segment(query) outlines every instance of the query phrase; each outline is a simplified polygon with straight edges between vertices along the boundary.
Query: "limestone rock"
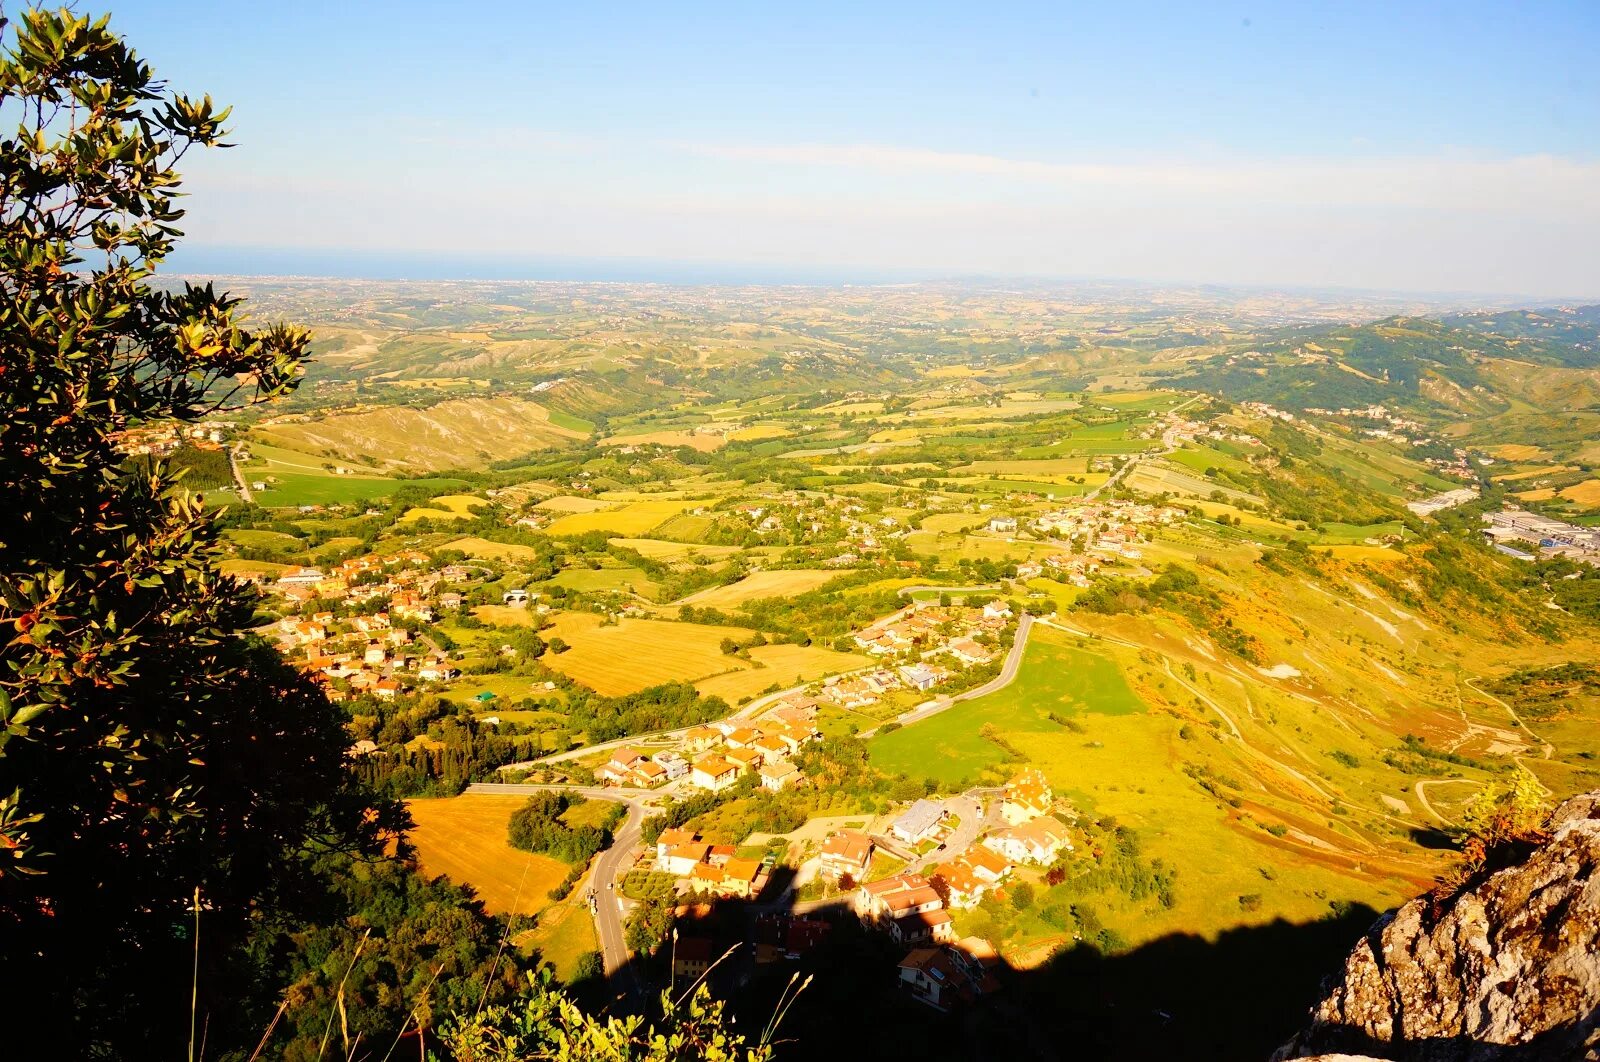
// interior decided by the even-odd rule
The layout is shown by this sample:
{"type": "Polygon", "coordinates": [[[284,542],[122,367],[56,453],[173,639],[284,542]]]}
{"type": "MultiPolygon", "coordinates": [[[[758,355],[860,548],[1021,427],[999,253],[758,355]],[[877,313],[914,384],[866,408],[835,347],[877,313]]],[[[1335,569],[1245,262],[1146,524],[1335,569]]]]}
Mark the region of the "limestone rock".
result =
{"type": "Polygon", "coordinates": [[[1575,1059],[1600,1059],[1600,805],[1600,791],[1568,800],[1554,813],[1551,839],[1520,864],[1504,869],[1450,900],[1435,917],[1427,897],[1415,899],[1380,919],[1351,953],[1337,982],[1312,1011],[1312,1023],[1274,1056],[1278,1060],[1340,1057],[1338,1051],[1404,1062],[1568,1062],[1575,1059]]]}

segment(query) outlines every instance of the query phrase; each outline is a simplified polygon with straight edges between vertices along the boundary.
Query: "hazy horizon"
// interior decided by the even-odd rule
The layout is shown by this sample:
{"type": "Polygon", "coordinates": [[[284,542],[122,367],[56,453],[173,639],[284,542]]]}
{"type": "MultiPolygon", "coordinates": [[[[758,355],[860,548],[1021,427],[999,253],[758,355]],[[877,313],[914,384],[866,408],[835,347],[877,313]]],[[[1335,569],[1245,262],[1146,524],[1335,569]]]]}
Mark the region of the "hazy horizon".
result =
{"type": "Polygon", "coordinates": [[[172,87],[234,105],[232,149],[185,158],[191,246],[286,249],[310,257],[366,253],[428,258],[664,262],[777,275],[1131,277],[1160,282],[1600,298],[1600,73],[1589,60],[1600,41],[1600,6],[1574,2],[1523,7],[1270,4],[1223,10],[1173,4],[1079,8],[1029,4],[979,12],[937,5],[808,6],[805,10],[489,4],[464,15],[418,0],[387,5],[290,3],[249,10],[228,49],[215,47],[216,8],[189,0],[116,4],[112,18],[172,87]]]}

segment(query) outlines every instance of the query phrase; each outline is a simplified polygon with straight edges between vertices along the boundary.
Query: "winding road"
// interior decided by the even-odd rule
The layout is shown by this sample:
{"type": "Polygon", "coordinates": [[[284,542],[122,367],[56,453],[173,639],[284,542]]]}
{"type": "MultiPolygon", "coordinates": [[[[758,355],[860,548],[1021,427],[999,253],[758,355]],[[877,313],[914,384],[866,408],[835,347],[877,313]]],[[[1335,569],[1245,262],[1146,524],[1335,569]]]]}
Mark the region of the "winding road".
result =
{"type": "MultiPolygon", "coordinates": [[[[957,704],[999,691],[1012,682],[1020,669],[1029,635],[1035,621],[1031,615],[1023,614],[1020,618],[1013,643],[1006,656],[999,675],[980,686],[946,697],[940,697],[898,717],[894,721],[903,725],[919,722],[948,710],[957,704]]],[[[857,738],[868,739],[875,735],[879,728],[875,727],[858,733],[857,738]]]]}
{"type": "Polygon", "coordinates": [[[578,886],[593,898],[593,916],[607,979],[625,995],[636,995],[642,986],[629,961],[630,956],[625,941],[623,896],[613,887],[625,870],[632,866],[642,839],[642,825],[651,806],[650,799],[661,795],[658,791],[607,787],[591,787],[514,783],[475,783],[467,788],[468,793],[514,795],[550,791],[574,793],[590,799],[618,802],[627,806],[627,817],[613,836],[612,844],[594,858],[586,887],[582,881],[578,886]]]}

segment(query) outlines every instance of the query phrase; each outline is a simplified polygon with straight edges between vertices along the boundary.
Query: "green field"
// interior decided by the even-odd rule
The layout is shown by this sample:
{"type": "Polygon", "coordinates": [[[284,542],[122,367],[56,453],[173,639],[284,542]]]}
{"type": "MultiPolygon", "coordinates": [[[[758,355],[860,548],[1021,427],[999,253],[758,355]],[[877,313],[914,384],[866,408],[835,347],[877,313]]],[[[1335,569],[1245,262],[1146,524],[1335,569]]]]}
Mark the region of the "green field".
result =
{"type": "Polygon", "coordinates": [[[1126,682],[1115,660],[1076,648],[1071,636],[1036,626],[1016,682],[995,694],[962,704],[939,715],[875,739],[871,744],[871,762],[885,771],[954,782],[1004,764],[1005,752],[979,732],[986,723],[1006,733],[1030,732],[1058,737],[1064,729],[1047,717],[1052,711],[1066,718],[1084,714],[1122,716],[1145,711],[1145,707],[1126,682]]]}

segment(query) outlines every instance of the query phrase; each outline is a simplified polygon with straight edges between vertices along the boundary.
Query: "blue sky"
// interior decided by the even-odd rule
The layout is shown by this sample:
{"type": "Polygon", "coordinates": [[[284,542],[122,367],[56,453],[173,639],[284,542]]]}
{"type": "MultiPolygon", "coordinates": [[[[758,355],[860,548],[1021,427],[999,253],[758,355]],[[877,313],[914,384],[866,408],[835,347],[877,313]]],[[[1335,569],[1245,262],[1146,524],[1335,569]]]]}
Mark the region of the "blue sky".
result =
{"type": "Polygon", "coordinates": [[[190,160],[190,235],[196,245],[326,253],[349,250],[470,260],[634,258],[906,273],[1090,276],[1253,284],[1600,295],[1600,12],[1600,4],[741,4],[480,4],[464,12],[439,4],[137,2],[113,7],[114,22],[175,86],[234,104],[236,149],[190,160]]]}

